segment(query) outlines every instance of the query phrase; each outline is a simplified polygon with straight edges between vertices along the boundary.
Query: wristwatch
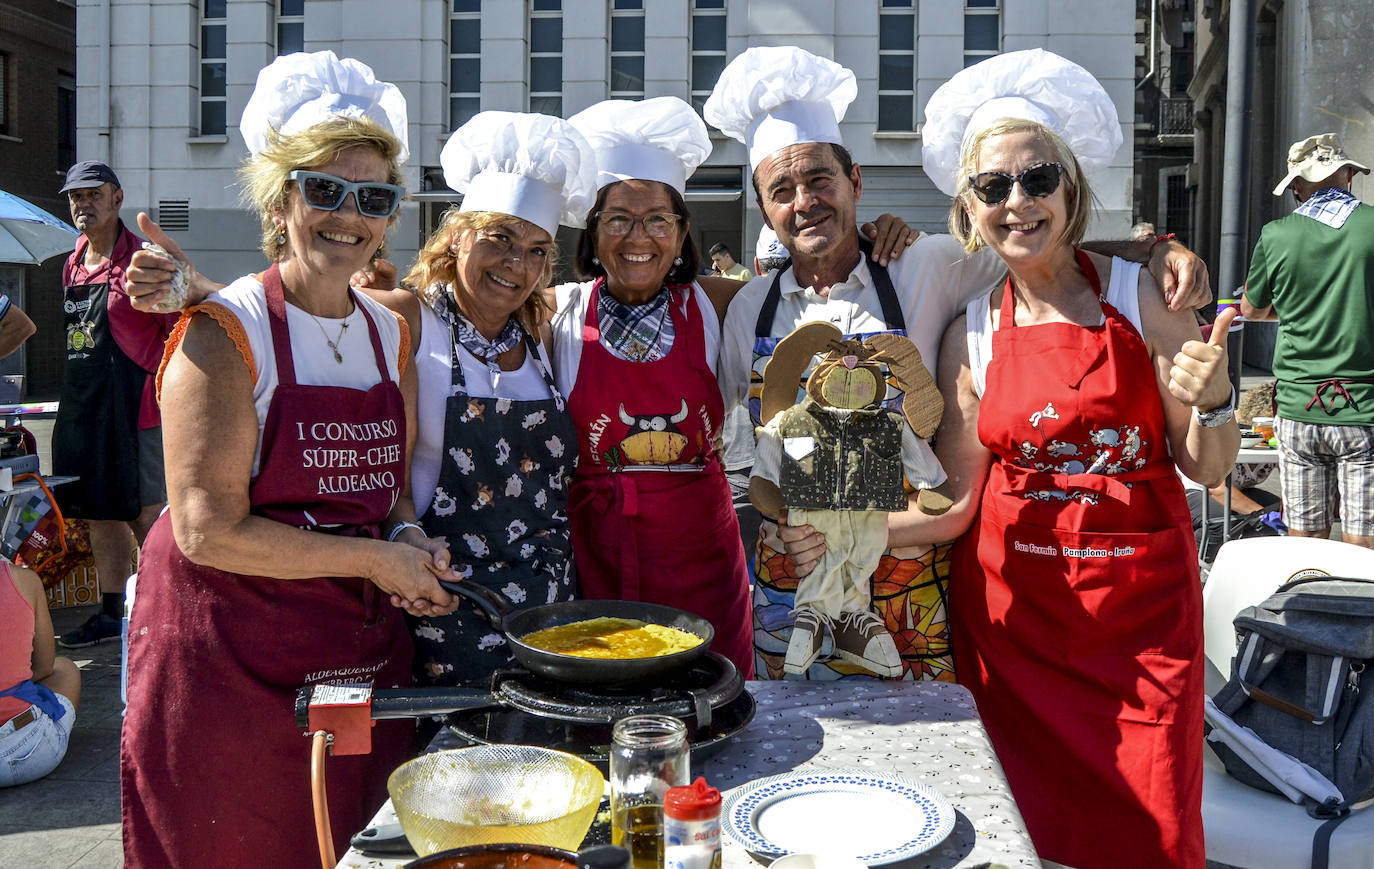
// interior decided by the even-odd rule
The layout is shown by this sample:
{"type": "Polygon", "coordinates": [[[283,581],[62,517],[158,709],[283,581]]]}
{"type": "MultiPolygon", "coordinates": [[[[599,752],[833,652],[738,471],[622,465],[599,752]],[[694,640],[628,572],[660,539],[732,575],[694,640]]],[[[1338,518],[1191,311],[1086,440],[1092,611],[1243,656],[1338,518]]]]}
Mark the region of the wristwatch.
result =
{"type": "Polygon", "coordinates": [[[1194,413],[1198,422],[1201,427],[1210,428],[1219,427],[1235,420],[1235,393],[1233,387],[1231,399],[1224,405],[1204,412],[1194,407],[1194,413]]]}

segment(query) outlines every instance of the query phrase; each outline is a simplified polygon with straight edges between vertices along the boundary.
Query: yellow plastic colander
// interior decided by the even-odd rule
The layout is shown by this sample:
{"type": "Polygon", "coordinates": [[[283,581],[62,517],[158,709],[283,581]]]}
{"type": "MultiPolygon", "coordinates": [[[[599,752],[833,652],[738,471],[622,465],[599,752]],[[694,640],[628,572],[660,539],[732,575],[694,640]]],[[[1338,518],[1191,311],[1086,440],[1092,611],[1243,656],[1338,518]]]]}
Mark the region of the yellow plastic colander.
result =
{"type": "Polygon", "coordinates": [[[588,831],[604,791],[604,778],[592,764],[569,753],[522,745],[490,745],[437,752],[417,757],[397,768],[388,779],[388,790],[401,825],[417,855],[424,856],[446,849],[485,843],[526,843],[576,850],[588,831]]]}

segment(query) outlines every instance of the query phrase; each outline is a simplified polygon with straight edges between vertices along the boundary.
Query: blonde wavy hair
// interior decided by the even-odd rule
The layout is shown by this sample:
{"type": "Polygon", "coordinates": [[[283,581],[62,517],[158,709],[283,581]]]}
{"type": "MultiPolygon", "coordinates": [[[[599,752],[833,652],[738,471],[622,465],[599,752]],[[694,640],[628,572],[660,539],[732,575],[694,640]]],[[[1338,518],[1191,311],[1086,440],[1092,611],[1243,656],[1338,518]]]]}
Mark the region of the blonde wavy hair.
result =
{"type": "MultiPolygon", "coordinates": [[[[424,302],[432,307],[442,303],[441,297],[447,287],[459,283],[458,256],[459,241],[464,233],[490,230],[523,220],[505,213],[480,211],[461,212],[455,207],[445,212],[438,227],[431,235],[419,252],[416,260],[402,281],[424,302]]],[[[553,311],[541,290],[549,286],[558,257],[556,241],[550,247],[540,282],[514,316],[530,334],[537,336],[539,327],[553,311]]]]}
{"type": "MultiPolygon", "coordinates": [[[[270,261],[277,262],[283,255],[287,245],[277,241],[278,231],[273,219],[284,212],[292,192],[298,187],[288,176],[294,169],[313,169],[327,164],[340,153],[355,148],[373,148],[387,163],[387,182],[399,185],[404,181],[398,158],[402,145],[392,133],[370,119],[339,117],[329,119],[287,137],[269,130],[267,148],[246,159],[240,170],[243,202],[258,211],[261,225],[261,250],[270,261]]],[[[399,216],[399,209],[389,220],[388,225],[393,225],[399,216]]]]}
{"type": "Polygon", "coordinates": [[[1056,132],[1041,124],[1027,119],[1002,119],[976,133],[962,148],[957,176],[957,190],[949,215],[949,231],[970,254],[984,248],[984,243],[974,227],[968,213],[976,198],[969,179],[978,172],[978,160],[984,144],[993,137],[1016,132],[1030,132],[1047,144],[1065,170],[1061,183],[1066,185],[1068,221],[1059,240],[1069,245],[1077,245],[1084,238],[1096,200],[1080,164],[1067,144],[1056,132]]]}

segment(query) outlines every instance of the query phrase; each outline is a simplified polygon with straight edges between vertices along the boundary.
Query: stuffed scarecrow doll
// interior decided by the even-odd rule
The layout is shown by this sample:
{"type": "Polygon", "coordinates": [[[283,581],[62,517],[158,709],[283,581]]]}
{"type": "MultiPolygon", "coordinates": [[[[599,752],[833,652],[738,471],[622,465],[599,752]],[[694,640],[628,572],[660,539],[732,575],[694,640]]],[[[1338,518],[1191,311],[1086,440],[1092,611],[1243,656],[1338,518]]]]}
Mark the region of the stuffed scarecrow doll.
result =
{"type": "Polygon", "coordinates": [[[793,614],[796,620],[784,663],[785,673],[802,674],[820,655],[827,626],[832,631],[835,653],[842,659],[881,676],[897,677],[903,668],[894,639],[871,609],[871,576],[887,546],[887,513],[908,508],[907,485],[917,492],[916,507],[929,514],[944,513],[951,505],[944,472],[925,439],[935,432],[944,403],[914,344],[904,336],[885,333],[846,341],[837,327],[825,322],[804,324],[780,342],[766,368],[761,403],[765,426],[759,430],[750,498],[763,513],[776,516],[785,509],[789,525],[809,525],[825,535],[825,550],[816,566],[797,586],[793,614]],[[884,406],[889,376],[904,393],[901,412],[884,406]],[[797,403],[797,383],[816,356],[822,357],[805,382],[805,397],[797,403]]]}

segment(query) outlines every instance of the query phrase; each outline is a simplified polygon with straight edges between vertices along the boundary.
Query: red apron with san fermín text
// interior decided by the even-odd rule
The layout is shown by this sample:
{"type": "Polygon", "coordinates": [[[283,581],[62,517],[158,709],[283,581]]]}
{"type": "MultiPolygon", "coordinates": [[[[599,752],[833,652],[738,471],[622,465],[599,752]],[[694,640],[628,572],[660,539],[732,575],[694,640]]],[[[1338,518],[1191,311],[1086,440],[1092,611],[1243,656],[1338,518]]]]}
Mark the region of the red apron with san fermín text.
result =
{"type": "MultiPolygon", "coordinates": [[[[129,704],[120,747],[125,858],[127,867],[258,866],[318,866],[310,786],[310,740],[294,721],[296,690],[316,682],[370,683],[379,688],[409,685],[412,645],[402,614],[372,582],[355,576],[291,580],[231,573],[190,563],[175,543],[169,512],[163,512],[142,550],[137,599],[129,629],[129,704]]],[[[323,533],[375,537],[404,485],[405,417],[402,396],[388,369],[376,323],[363,307],[381,380],[368,390],[297,384],[277,265],[263,277],[279,381],[264,424],[258,473],[249,487],[252,514],[323,533]],[[322,469],[305,457],[309,449],[313,456],[354,454],[322,469]]],[[[340,852],[386,797],[385,782],[390,772],[413,752],[413,721],[378,722],[370,755],[328,757],[325,765],[332,834],[340,852]]]]}
{"type": "Polygon", "coordinates": [[[753,674],[747,571],[730,489],[713,443],[723,418],[723,399],[706,359],[702,315],[691,286],[668,288],[675,340],[666,358],[638,363],[614,357],[600,342],[598,299],[605,286],[604,278],[594,284],[588,304],[580,363],[568,405],[578,432],[581,456],[568,493],[573,555],[583,596],[588,599],[617,599],[673,605],[708,619],[716,630],[711,649],[729,658],[747,679],[753,674]]]}
{"type": "MultiPolygon", "coordinates": [[[[979,413],[978,436],[995,455],[974,526],[957,544],[949,591],[952,634],[958,680],[970,688],[1040,856],[1074,867],[1202,867],[1205,859],[1201,820],[1203,685],[1200,581],[1186,500],[1169,451],[1154,365],[1136,328],[1103,298],[1104,324],[1093,328],[1064,323],[1015,326],[1012,287],[1007,282],[979,413]]],[[[1096,272],[1081,252],[1078,261],[1100,295],[1096,272]]]]}

